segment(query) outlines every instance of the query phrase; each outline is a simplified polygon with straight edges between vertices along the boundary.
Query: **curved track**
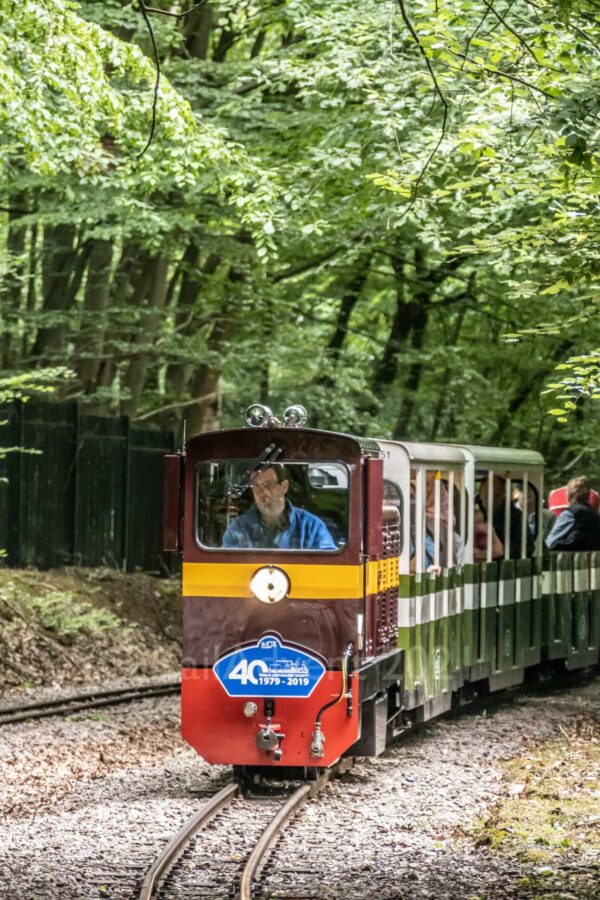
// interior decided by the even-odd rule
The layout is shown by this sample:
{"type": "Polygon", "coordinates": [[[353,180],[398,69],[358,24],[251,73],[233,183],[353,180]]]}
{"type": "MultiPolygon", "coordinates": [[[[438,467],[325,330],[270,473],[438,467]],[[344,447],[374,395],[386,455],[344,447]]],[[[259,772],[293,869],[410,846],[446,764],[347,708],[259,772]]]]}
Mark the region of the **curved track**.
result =
{"type": "MultiPolygon", "coordinates": [[[[251,900],[253,883],[273,848],[281,831],[305,802],[320,792],[332,777],[342,774],[352,767],[354,761],[348,757],[326,771],[316,781],[305,783],[284,797],[284,803],[275,809],[274,804],[277,798],[270,795],[246,795],[243,799],[245,810],[238,808],[238,820],[234,822],[247,839],[248,829],[243,822],[243,816],[258,833],[251,847],[240,850],[240,845],[236,843],[233,859],[245,858],[242,872],[234,863],[236,871],[229,873],[225,870],[231,866],[231,859],[222,860],[211,858],[210,848],[206,852],[210,862],[199,865],[194,862],[175,866],[180,857],[197,856],[202,849],[200,840],[197,836],[201,829],[218,814],[230,810],[235,799],[241,797],[241,786],[233,781],[208,800],[180,830],[162,851],[145,876],[138,900],[155,900],[159,897],[183,896],[204,897],[234,896],[242,900],[251,900]],[[194,882],[189,884],[189,872],[193,875],[194,882]],[[212,861],[215,871],[206,869],[212,861]],[[213,879],[199,883],[197,878],[213,879]],[[260,820],[266,820],[264,827],[260,820]]],[[[230,841],[232,836],[231,823],[224,818],[220,824],[230,841]]],[[[216,842],[219,847],[222,843],[220,838],[216,842]]]]}
{"type": "Polygon", "coordinates": [[[33,719],[54,716],[65,716],[77,712],[96,708],[140,701],[149,698],[175,694],[180,692],[180,679],[151,685],[146,685],[135,688],[123,688],[106,691],[96,691],[77,694],[65,698],[21,704],[0,709],[0,726],[26,721],[33,719]]]}

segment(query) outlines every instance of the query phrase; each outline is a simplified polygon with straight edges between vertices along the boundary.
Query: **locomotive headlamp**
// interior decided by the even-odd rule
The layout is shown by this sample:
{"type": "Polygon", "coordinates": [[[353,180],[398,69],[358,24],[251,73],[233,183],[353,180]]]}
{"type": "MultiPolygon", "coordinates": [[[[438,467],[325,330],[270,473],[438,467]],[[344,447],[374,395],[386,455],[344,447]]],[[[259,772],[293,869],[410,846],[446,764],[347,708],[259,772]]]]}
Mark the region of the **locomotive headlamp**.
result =
{"type": "Polygon", "coordinates": [[[247,424],[252,427],[263,427],[267,422],[273,418],[273,411],[267,406],[256,403],[248,407],[245,416],[247,424]]]}
{"type": "Polygon", "coordinates": [[[282,600],[288,595],[290,588],[289,578],[283,570],[276,567],[266,566],[257,570],[254,574],[250,583],[250,588],[253,596],[263,603],[276,603],[282,600]]]}
{"type": "Polygon", "coordinates": [[[283,417],[285,425],[289,427],[302,427],[306,424],[308,416],[306,409],[300,405],[292,405],[285,410],[283,417]]]}
{"type": "Polygon", "coordinates": [[[247,718],[251,718],[255,716],[258,710],[257,704],[253,702],[246,702],[243,707],[243,713],[247,718]]]}

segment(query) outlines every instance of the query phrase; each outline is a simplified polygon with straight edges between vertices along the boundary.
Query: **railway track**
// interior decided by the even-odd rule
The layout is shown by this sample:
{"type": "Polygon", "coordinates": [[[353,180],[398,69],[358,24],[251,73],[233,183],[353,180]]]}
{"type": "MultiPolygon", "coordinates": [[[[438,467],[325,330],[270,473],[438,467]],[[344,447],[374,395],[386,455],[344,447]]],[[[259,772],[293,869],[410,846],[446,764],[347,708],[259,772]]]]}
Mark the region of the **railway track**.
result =
{"type": "Polygon", "coordinates": [[[92,691],[73,695],[69,697],[45,701],[39,701],[17,705],[0,709],[0,726],[41,718],[53,716],[65,716],[78,712],[97,708],[141,701],[145,699],[170,695],[180,693],[180,679],[142,686],[135,688],[123,688],[106,691],[92,691]]]}
{"type": "Polygon", "coordinates": [[[284,794],[243,794],[240,783],[231,782],[206,802],[185,824],[161,852],[145,876],[138,900],[171,900],[176,897],[197,900],[201,898],[251,900],[253,884],[273,849],[279,835],[305,802],[319,793],[331,779],[349,770],[355,762],[348,757],[327,770],[317,779],[284,794]],[[214,820],[212,833],[205,827],[214,820]]]}

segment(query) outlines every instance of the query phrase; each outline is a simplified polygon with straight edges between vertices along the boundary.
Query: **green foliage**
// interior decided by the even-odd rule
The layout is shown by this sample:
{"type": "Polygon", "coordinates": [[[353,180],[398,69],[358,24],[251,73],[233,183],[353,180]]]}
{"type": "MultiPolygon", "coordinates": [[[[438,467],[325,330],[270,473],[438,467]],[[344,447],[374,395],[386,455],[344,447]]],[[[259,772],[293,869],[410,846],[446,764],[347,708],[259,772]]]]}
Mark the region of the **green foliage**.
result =
{"type": "Polygon", "coordinates": [[[48,0],[43,5],[29,0],[0,12],[0,174],[13,195],[23,191],[37,198],[35,214],[45,223],[68,221],[89,223],[94,238],[114,237],[117,222],[121,236],[130,234],[156,245],[172,232],[191,227],[190,217],[202,194],[229,199],[244,208],[242,219],[251,225],[265,221],[264,200],[269,188],[253,184],[252,194],[248,194],[249,178],[259,182],[260,174],[217,125],[197,120],[188,104],[163,76],[159,90],[157,127],[151,148],[139,159],[149,135],[155,75],[153,65],[137,46],[119,40],[102,28],[79,18],[63,0],[48,0]]]}
{"type": "Polygon", "coordinates": [[[549,410],[549,414],[557,417],[557,422],[567,423],[571,415],[579,410],[582,402],[587,399],[596,401],[600,400],[600,349],[585,355],[572,357],[557,366],[555,371],[559,374],[559,380],[547,384],[546,388],[542,393],[546,395],[550,395],[552,399],[562,401],[562,408],[549,410]],[[560,377],[563,372],[569,373],[560,377]]]}
{"type": "Polygon", "coordinates": [[[51,394],[55,391],[57,386],[73,377],[74,373],[66,367],[58,366],[20,374],[13,374],[5,376],[0,376],[0,404],[5,404],[17,399],[26,401],[33,395],[51,394]]]}
{"type": "MultiPolygon", "coordinates": [[[[182,20],[152,14],[162,72],[154,144],[137,159],[148,138],[155,72],[149,35],[137,4],[118,0],[86,0],[77,7],[47,0],[38,24],[39,5],[27,1],[1,17],[0,162],[6,174],[5,253],[0,265],[5,368],[70,365],[76,373],[63,395],[83,399],[95,411],[125,413],[172,426],[186,416],[189,431],[206,426],[210,402],[223,398],[220,422],[237,425],[247,403],[260,397],[278,408],[296,399],[309,407],[313,424],[371,434],[533,445],[555,458],[558,467],[598,441],[598,425],[560,378],[551,381],[553,416],[540,393],[559,361],[585,366],[578,358],[600,344],[595,305],[598,275],[598,17],[586,0],[518,0],[506,8],[491,2],[418,0],[404,7],[346,0],[216,0],[182,20]],[[572,412],[576,404],[578,436],[553,426],[572,412]]],[[[585,373],[570,368],[565,378],[577,378],[594,395],[585,373]]],[[[172,12],[182,7],[158,0],[158,8],[172,12]]]]}
{"type": "Polygon", "coordinates": [[[107,609],[95,607],[88,603],[80,601],[75,601],[73,594],[67,591],[53,591],[46,594],[31,597],[28,602],[37,614],[43,626],[62,636],[75,634],[82,631],[93,633],[123,626],[121,620],[107,609]]]}

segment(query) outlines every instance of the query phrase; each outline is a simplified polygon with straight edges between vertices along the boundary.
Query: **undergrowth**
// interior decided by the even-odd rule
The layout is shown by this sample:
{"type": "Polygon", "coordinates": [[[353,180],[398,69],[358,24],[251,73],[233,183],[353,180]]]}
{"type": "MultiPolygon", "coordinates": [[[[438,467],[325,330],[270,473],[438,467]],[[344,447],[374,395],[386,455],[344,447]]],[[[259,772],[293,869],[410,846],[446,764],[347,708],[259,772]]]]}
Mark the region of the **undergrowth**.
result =
{"type": "Polygon", "coordinates": [[[76,600],[71,592],[55,591],[42,595],[29,598],[29,604],[36,612],[43,626],[61,635],[70,635],[84,630],[92,633],[123,626],[123,622],[119,618],[107,609],[96,607],[84,601],[76,600]]]}

